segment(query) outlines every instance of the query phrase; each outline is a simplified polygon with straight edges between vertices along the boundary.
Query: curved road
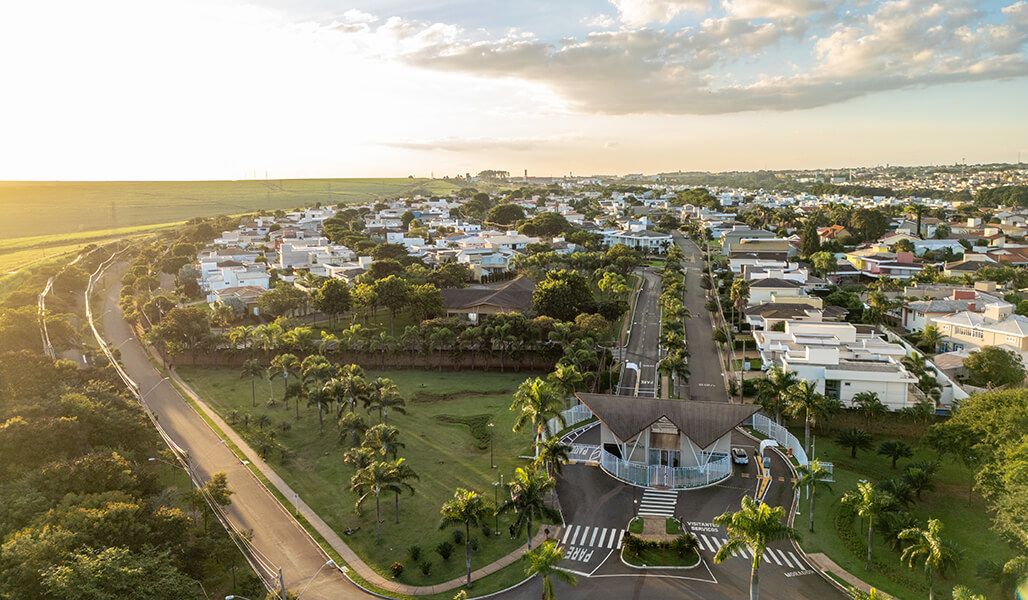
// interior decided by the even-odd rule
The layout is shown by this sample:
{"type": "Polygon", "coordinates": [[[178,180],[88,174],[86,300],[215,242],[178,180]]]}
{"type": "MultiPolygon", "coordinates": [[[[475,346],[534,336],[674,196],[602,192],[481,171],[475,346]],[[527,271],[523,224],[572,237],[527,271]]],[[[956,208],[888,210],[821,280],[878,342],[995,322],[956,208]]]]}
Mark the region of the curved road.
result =
{"type": "Polygon", "coordinates": [[[154,414],[171,439],[188,453],[192,465],[205,481],[215,472],[225,472],[231,489],[235,492],[234,501],[224,512],[237,530],[252,533],[251,544],[260,562],[266,566],[266,576],[275,576],[281,567],[287,589],[297,592],[310,584],[303,596],[304,600],[365,599],[369,596],[354,585],[337,569],[323,568],[328,558],[295,520],[254,476],[167,380],[150,363],[143,347],[135,338],[118,305],[121,270],[111,270],[103,283],[111,286],[104,291],[101,321],[105,339],[120,351],[122,367],[139,386],[145,406],[154,414]]]}

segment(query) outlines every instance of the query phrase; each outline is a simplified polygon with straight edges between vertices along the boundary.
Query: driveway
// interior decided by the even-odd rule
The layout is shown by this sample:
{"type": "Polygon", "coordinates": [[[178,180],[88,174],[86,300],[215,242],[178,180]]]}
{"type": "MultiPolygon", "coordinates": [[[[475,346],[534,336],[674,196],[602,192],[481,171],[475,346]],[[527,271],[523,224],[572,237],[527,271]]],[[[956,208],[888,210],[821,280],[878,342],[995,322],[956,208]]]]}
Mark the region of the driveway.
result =
{"type": "Polygon", "coordinates": [[[686,278],[685,304],[692,316],[686,320],[686,342],[690,354],[689,358],[690,380],[688,386],[688,399],[723,402],[729,402],[729,397],[724,384],[724,373],[717,346],[713,339],[713,326],[711,317],[705,306],[706,301],[705,290],[700,286],[704,268],[704,263],[702,253],[696,244],[680,233],[674,232],[674,241],[683,249],[686,278]]]}

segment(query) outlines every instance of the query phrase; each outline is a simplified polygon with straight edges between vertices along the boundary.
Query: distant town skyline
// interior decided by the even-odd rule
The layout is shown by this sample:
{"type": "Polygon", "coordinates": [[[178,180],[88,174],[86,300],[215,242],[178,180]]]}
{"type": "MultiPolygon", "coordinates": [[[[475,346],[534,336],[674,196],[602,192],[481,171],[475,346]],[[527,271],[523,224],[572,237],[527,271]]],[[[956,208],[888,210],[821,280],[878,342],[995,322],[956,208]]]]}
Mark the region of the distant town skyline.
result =
{"type": "Polygon", "coordinates": [[[89,3],[60,0],[47,3],[8,3],[0,7],[0,52],[15,59],[0,63],[6,94],[0,96],[0,180],[149,180],[335,177],[444,176],[495,168],[541,176],[773,169],[841,169],[873,166],[1011,162],[1028,157],[1028,4],[1025,0],[930,2],[918,0],[591,0],[543,1],[283,0],[155,1],[105,0],[89,3]]]}

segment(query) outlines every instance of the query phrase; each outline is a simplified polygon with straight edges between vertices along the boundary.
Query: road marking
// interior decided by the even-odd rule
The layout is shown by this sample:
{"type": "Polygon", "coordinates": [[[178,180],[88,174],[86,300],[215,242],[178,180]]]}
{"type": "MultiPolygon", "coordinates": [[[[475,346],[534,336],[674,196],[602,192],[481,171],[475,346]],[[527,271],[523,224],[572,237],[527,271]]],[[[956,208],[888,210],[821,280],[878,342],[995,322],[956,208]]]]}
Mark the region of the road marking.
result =
{"type": "Polygon", "coordinates": [[[622,544],[623,538],[625,531],[621,529],[621,532],[618,538],[617,547],[619,549],[620,549],[622,544]]]}
{"type": "Polygon", "coordinates": [[[590,527],[591,526],[585,526],[580,540],[579,541],[580,545],[585,545],[586,543],[586,539],[588,538],[588,534],[590,527]]]}
{"type": "Polygon", "coordinates": [[[568,526],[565,530],[564,536],[563,536],[561,544],[566,546],[567,541],[572,529],[573,529],[573,526],[568,526]]]}
{"type": "Polygon", "coordinates": [[[603,547],[604,545],[604,541],[608,530],[607,528],[603,528],[600,536],[599,541],[598,547],[603,547]]]}
{"type": "Polygon", "coordinates": [[[582,529],[578,526],[574,526],[575,531],[574,532],[571,539],[570,545],[574,545],[581,530],[582,529]]]}
{"type": "Polygon", "coordinates": [[[778,552],[781,556],[781,557],[787,567],[788,566],[789,568],[793,568],[793,565],[789,560],[784,551],[778,550],[778,552]]]}
{"type": "Polygon", "coordinates": [[[613,549],[615,544],[615,541],[617,537],[616,532],[612,531],[611,536],[610,536],[607,548],[609,549],[613,549]]]}
{"type": "Polygon", "coordinates": [[[802,568],[806,568],[806,567],[800,560],[797,556],[790,551],[789,555],[798,567],[802,569],[802,568]]]}
{"type": "Polygon", "coordinates": [[[765,556],[765,561],[769,556],[777,565],[782,566],[782,564],[779,560],[775,555],[771,549],[766,549],[764,556],[765,556]]]}
{"type": "Polygon", "coordinates": [[[713,545],[707,537],[706,535],[700,534],[700,536],[707,547],[711,552],[716,552],[716,550],[713,545]]]}
{"type": "Polygon", "coordinates": [[[593,534],[590,540],[589,545],[590,546],[594,546],[596,539],[598,533],[599,533],[600,529],[601,528],[598,527],[594,528],[593,534]]]}

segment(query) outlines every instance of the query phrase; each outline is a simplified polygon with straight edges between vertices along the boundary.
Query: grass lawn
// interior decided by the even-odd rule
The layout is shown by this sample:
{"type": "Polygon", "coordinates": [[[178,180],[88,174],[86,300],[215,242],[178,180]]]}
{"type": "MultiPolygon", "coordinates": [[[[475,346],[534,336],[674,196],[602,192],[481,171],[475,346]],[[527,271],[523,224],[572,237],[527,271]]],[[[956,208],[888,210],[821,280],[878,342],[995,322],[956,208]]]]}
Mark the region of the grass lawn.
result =
{"type": "MultiPolygon", "coordinates": [[[[400,498],[400,523],[396,525],[393,496],[382,497],[382,536],[375,538],[374,501],[366,504],[363,518],[353,512],[354,498],[348,490],[352,469],[341,462],[343,448],[338,444],[333,419],[326,419],[325,435],[319,435],[316,411],[302,406],[300,421],[294,419],[294,407],[285,410],[280,402],[268,407],[269,383],[258,382],[258,407],[252,408],[250,383],[233,368],[179,368],[179,372],[211,406],[227,419],[231,411],[270,416],[277,442],[290,451],[284,462],[279,451],[272,451],[266,459],[300,496],[376,570],[388,577],[391,563],[398,561],[405,565],[402,582],[421,585],[443,582],[463,573],[463,546],[458,545],[446,562],[433,550],[441,541],[453,541],[451,528],[438,530],[439,509],[458,486],[478,490],[492,504],[497,477],[503,473],[505,480],[525,461],[516,457],[530,452],[530,434],[511,432],[514,416],[509,410],[512,392],[529,375],[469,372],[449,373],[415,370],[367,371],[368,377],[390,377],[408,400],[408,415],[392,414],[389,421],[400,429],[406,447],[400,452],[422,479],[414,484],[418,494],[400,498]],[[489,468],[490,451],[471,434],[473,425],[484,420],[495,422],[495,469],[489,468]],[[434,567],[426,577],[410,559],[406,550],[414,544],[422,548],[422,561],[430,560],[434,567]],[[355,535],[344,536],[345,529],[360,527],[355,535]]],[[[481,548],[473,557],[473,569],[486,564],[514,550],[525,538],[511,541],[507,532],[507,523],[500,519],[501,536],[485,536],[480,529],[471,532],[481,548]]],[[[236,428],[251,441],[259,434],[253,426],[236,428]]],[[[275,381],[274,396],[278,401],[282,392],[281,383],[275,381]]],[[[502,579],[518,579],[514,574],[505,574],[502,579]]]]}
{"type": "MultiPolygon", "coordinates": [[[[816,448],[817,458],[835,463],[835,481],[832,492],[819,491],[817,495],[814,534],[808,532],[807,500],[802,501],[795,524],[803,536],[803,548],[809,552],[823,552],[849,572],[901,600],[925,598],[927,594],[927,583],[921,568],[910,569],[899,562],[900,553],[884,542],[881,534],[876,532],[873,551],[874,573],[865,571],[866,530],[857,523],[850,524],[846,519],[836,519],[842,509],[837,499],[847,491],[855,488],[859,480],[881,481],[899,476],[908,461],[921,459],[936,460],[935,452],[926,447],[919,447],[916,439],[903,440],[916,450],[913,458],[900,460],[896,470],[891,470],[890,459],[876,454],[878,445],[891,437],[875,436],[873,451],[859,451],[857,459],[851,459],[849,450],[832,440],[819,438],[816,448]],[[848,542],[840,536],[840,529],[850,528],[848,542]]],[[[976,495],[969,504],[969,484],[973,475],[953,460],[943,460],[935,479],[936,491],[926,493],[911,506],[911,513],[925,523],[929,517],[940,519],[944,525],[943,536],[959,548],[963,557],[946,578],[936,577],[935,589],[936,597],[949,598],[954,584],[965,584],[979,593],[995,594],[997,589],[975,575],[978,562],[988,559],[1003,564],[1011,555],[1004,542],[991,532],[989,515],[984,502],[976,495]]],[[[801,428],[791,430],[800,439],[804,438],[801,428]]]]}

